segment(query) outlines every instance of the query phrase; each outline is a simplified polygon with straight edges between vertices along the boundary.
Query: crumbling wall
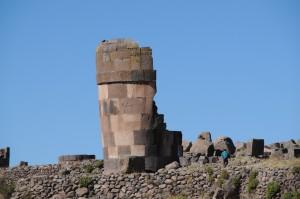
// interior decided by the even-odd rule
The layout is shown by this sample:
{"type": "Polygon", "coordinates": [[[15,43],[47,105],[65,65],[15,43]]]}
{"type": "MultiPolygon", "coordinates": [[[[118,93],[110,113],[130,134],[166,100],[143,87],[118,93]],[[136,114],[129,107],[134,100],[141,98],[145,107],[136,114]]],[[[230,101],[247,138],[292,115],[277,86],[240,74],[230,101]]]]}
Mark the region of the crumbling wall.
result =
{"type": "Polygon", "coordinates": [[[9,167],[10,152],[10,148],[8,147],[0,149],[0,168],[3,167],[9,167]]]}
{"type": "Polygon", "coordinates": [[[149,170],[154,171],[168,163],[174,160],[178,160],[181,144],[181,132],[171,132],[167,130],[163,119],[163,115],[157,113],[157,108],[153,100],[156,90],[156,72],[153,68],[152,50],[148,47],[144,47],[140,48],[136,42],[129,40],[120,40],[103,41],[96,50],[96,66],[100,113],[102,132],[102,143],[104,154],[104,165],[106,172],[133,171],[138,171],[149,170]]]}

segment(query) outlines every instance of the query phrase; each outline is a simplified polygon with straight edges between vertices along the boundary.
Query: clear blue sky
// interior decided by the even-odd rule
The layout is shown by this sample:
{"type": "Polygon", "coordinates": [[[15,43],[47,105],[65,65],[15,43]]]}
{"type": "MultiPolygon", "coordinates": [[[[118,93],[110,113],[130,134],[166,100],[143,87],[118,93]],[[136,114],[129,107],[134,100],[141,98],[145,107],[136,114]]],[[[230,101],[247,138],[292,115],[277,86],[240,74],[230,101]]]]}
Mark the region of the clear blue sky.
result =
{"type": "Polygon", "coordinates": [[[222,134],[232,137],[234,141],[245,141],[251,138],[265,138],[267,143],[295,138],[300,139],[300,1],[175,1],[115,1],[77,0],[25,1],[4,0],[0,2],[0,147],[10,146],[12,166],[23,160],[33,164],[56,163],[59,155],[84,153],[96,154],[98,158],[102,158],[96,82],[95,77],[95,48],[102,39],[123,38],[132,38],[144,46],[152,46],[155,67],[158,72],[158,91],[156,96],[159,112],[164,113],[168,128],[172,130],[181,130],[185,139],[194,140],[200,131],[211,131],[214,139],[222,134]]]}

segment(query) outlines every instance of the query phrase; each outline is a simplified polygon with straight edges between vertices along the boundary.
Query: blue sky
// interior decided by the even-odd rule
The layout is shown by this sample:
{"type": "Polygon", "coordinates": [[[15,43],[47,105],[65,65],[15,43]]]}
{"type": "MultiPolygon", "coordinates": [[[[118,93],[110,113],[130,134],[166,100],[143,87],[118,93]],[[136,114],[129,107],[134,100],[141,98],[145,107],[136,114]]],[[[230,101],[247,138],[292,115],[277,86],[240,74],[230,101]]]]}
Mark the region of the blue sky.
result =
{"type": "Polygon", "coordinates": [[[211,131],[213,138],[223,135],[231,136],[234,141],[245,141],[251,138],[265,138],[267,143],[300,137],[300,1],[291,1],[168,1],[87,1],[77,0],[29,1],[2,0],[0,6],[0,147],[10,146],[12,166],[23,160],[33,164],[55,163],[60,154],[96,154],[98,158],[102,158],[99,117],[95,76],[95,48],[102,39],[123,38],[131,38],[139,42],[141,46],[149,46],[153,48],[154,66],[158,74],[156,102],[160,113],[164,113],[169,130],[181,130],[185,139],[194,140],[200,131],[211,131]]]}

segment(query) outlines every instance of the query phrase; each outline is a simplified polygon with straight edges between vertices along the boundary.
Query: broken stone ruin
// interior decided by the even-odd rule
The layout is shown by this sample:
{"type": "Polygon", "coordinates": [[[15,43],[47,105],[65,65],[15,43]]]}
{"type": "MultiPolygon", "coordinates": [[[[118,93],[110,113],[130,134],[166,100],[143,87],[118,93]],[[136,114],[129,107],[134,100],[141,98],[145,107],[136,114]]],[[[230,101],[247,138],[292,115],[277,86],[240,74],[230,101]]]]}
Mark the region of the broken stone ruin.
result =
{"type": "Polygon", "coordinates": [[[152,50],[148,47],[140,47],[135,41],[120,39],[117,40],[103,41],[98,47],[96,51],[96,75],[99,97],[99,103],[102,133],[102,143],[104,154],[104,168],[106,173],[126,172],[135,171],[155,171],[169,163],[174,161],[178,161],[179,157],[182,152],[182,135],[180,131],[170,131],[166,129],[166,124],[164,121],[164,115],[157,112],[157,108],[153,99],[156,92],[156,72],[153,68],[152,50]]]}
{"type": "Polygon", "coordinates": [[[9,167],[10,153],[10,149],[11,148],[8,147],[0,149],[0,168],[2,168],[9,167]]]}

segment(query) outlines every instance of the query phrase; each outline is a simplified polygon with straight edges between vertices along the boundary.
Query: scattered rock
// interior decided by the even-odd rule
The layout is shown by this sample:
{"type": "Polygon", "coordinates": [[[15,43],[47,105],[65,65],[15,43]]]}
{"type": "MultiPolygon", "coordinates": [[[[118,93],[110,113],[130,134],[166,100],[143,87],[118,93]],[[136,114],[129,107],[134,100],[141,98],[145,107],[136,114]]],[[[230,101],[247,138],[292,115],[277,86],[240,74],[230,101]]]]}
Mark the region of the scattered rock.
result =
{"type": "Polygon", "coordinates": [[[83,188],[78,188],[76,191],[76,195],[80,197],[84,196],[88,194],[88,189],[85,187],[81,187],[83,188]]]}
{"type": "Polygon", "coordinates": [[[175,161],[165,166],[166,171],[167,170],[180,168],[178,167],[180,166],[179,163],[177,161],[175,161]]]}
{"type": "Polygon", "coordinates": [[[214,152],[214,147],[213,143],[206,140],[200,139],[196,140],[192,145],[192,148],[191,146],[190,152],[203,155],[208,156],[212,156],[214,152]]]}
{"type": "Polygon", "coordinates": [[[203,132],[198,135],[198,139],[205,140],[209,142],[212,142],[211,135],[211,134],[208,130],[207,132],[203,132]]]}

